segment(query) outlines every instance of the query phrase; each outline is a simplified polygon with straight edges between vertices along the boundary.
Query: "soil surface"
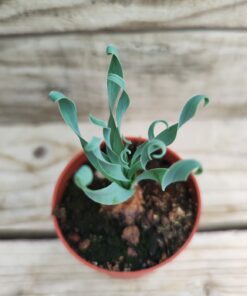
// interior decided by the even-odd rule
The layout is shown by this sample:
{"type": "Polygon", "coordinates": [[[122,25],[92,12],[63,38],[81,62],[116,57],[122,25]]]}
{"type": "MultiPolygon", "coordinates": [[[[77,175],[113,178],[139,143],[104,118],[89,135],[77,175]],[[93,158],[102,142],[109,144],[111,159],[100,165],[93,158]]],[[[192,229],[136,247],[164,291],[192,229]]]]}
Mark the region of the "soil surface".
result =
{"type": "MultiPolygon", "coordinates": [[[[197,205],[195,201],[195,194],[190,186],[188,182],[181,182],[170,185],[164,193],[159,184],[150,180],[141,181],[137,189],[139,193],[133,198],[133,201],[129,200],[127,205],[122,204],[123,208],[116,206],[103,206],[92,201],[74,184],[72,179],[68,185],[61,202],[56,209],[54,214],[57,216],[61,229],[65,237],[73,249],[82,257],[93,264],[109,270],[120,271],[131,271],[143,269],[153,266],[165,260],[171,256],[181,247],[188,237],[194,225],[197,209],[197,205]],[[134,209],[133,211],[127,211],[130,209],[134,209]]],[[[91,187],[95,189],[105,187],[109,182],[98,174],[94,172],[94,181],[91,187]]],[[[151,160],[148,166],[149,168],[162,167],[166,167],[170,165],[163,160],[151,160]]]]}

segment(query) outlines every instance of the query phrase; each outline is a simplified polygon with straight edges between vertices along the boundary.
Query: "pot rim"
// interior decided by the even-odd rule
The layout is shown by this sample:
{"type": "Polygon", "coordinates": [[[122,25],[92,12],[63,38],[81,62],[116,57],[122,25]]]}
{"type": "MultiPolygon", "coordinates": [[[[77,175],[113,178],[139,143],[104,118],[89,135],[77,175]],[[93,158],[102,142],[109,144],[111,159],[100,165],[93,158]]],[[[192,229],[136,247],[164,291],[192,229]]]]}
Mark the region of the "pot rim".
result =
{"type": "MultiPolygon", "coordinates": [[[[113,271],[105,269],[93,264],[82,257],[73,249],[65,238],[63,234],[59,225],[58,220],[54,214],[55,207],[60,201],[65,190],[68,182],[76,170],[87,160],[86,156],[82,149],[70,160],[63,170],[59,177],[57,181],[53,192],[52,201],[52,218],[55,230],[58,237],[69,252],[82,263],[87,266],[95,270],[102,272],[111,276],[125,278],[137,277],[151,272],[163,266],[172,261],[185,249],[192,239],[198,228],[201,214],[202,203],[200,190],[196,178],[190,174],[189,181],[194,188],[195,196],[196,201],[197,199],[197,211],[195,221],[191,232],[188,237],[180,248],[170,257],[169,257],[162,262],[155,265],[151,267],[134,271],[113,271]],[[78,162],[80,163],[78,167],[78,162]]],[[[171,149],[167,148],[167,152],[164,157],[170,156],[168,157],[176,161],[181,159],[181,157],[171,149]]],[[[141,137],[126,137],[133,142],[143,142],[147,140],[141,137]]],[[[101,144],[104,145],[104,142],[101,144]]]]}

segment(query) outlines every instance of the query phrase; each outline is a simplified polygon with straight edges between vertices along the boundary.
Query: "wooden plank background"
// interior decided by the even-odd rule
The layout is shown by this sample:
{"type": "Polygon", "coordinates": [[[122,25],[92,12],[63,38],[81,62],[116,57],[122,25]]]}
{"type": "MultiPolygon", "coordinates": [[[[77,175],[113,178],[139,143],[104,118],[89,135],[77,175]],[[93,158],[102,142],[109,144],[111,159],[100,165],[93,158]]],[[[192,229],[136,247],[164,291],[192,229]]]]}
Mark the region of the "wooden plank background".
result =
{"type": "Polygon", "coordinates": [[[0,294],[5,296],[68,295],[128,295],[209,296],[247,295],[246,279],[247,271],[246,251],[247,243],[247,118],[247,50],[247,0],[208,0],[204,1],[184,0],[130,0],[126,1],[64,0],[37,1],[1,0],[0,6],[0,294]],[[80,147],[74,136],[63,123],[55,106],[47,98],[48,92],[53,89],[62,90],[77,101],[83,134],[88,138],[99,133],[98,129],[88,124],[86,115],[90,112],[105,119],[107,110],[105,77],[109,59],[105,54],[105,46],[110,43],[115,44],[119,49],[132,104],[126,117],[124,129],[126,135],[145,136],[150,122],[158,118],[176,122],[182,106],[190,96],[196,93],[205,93],[212,99],[208,108],[200,111],[195,120],[183,128],[176,143],[172,146],[181,156],[200,160],[204,166],[204,174],[198,178],[203,193],[203,209],[200,230],[190,246],[175,262],[147,277],[131,281],[114,280],[83,267],[70,256],[56,239],[51,221],[50,210],[51,194],[58,174],[72,156],[80,147]]]}
{"type": "Polygon", "coordinates": [[[80,119],[85,120],[89,110],[96,115],[105,116],[107,107],[106,94],[106,73],[109,60],[105,54],[105,48],[108,43],[115,43],[119,48],[126,75],[127,88],[132,100],[132,106],[127,116],[129,120],[158,117],[163,118],[173,113],[178,113],[187,99],[195,93],[204,93],[212,98],[211,107],[200,116],[207,117],[212,117],[246,116],[247,112],[246,87],[247,83],[247,77],[245,73],[247,66],[247,37],[245,33],[195,32],[157,32],[159,33],[108,34],[98,35],[72,34],[64,36],[46,36],[3,38],[0,42],[0,87],[1,91],[0,108],[0,122],[7,124],[20,122],[35,123],[54,121],[59,119],[55,106],[48,101],[47,95],[51,90],[56,89],[63,91],[78,102],[80,119]]]}
{"type": "Polygon", "coordinates": [[[79,296],[83,295],[104,296],[160,296],[164,295],[169,296],[227,296],[246,295],[247,291],[246,277],[247,269],[247,255],[246,251],[247,245],[247,231],[239,232],[216,232],[208,234],[202,233],[198,234],[184,253],[175,261],[156,271],[152,275],[130,280],[114,279],[82,266],[73,258],[67,252],[58,241],[52,240],[32,241],[28,240],[15,242],[7,241],[2,242],[0,246],[0,256],[2,256],[2,265],[0,269],[0,283],[2,295],[7,296],[19,295],[32,296],[56,295],[63,296],[71,295],[79,296]]]}
{"type": "Polygon", "coordinates": [[[246,13],[247,7],[246,1],[240,0],[208,0],[204,1],[184,0],[132,0],[124,1],[104,0],[100,1],[90,0],[73,0],[69,1],[61,0],[39,1],[29,1],[27,4],[20,0],[5,1],[0,2],[0,34],[4,36],[23,34],[61,33],[75,31],[85,32],[112,31],[116,32],[127,31],[145,31],[149,30],[191,28],[210,29],[239,29],[247,27],[246,13]]]}
{"type": "MultiPolygon", "coordinates": [[[[32,231],[53,231],[50,215],[50,204],[53,187],[59,173],[76,151],[80,149],[79,143],[71,131],[62,123],[59,124],[48,124],[35,127],[26,125],[20,126],[0,127],[0,138],[6,138],[0,145],[1,153],[0,161],[2,165],[0,184],[0,232],[32,231]],[[43,147],[44,153],[39,157],[35,156],[35,151],[43,147]]],[[[229,124],[219,120],[196,120],[187,125],[179,133],[176,143],[171,147],[184,157],[198,159],[204,164],[204,174],[198,177],[202,189],[204,206],[201,224],[201,229],[210,229],[230,227],[247,227],[247,205],[246,201],[247,183],[245,182],[247,175],[246,145],[247,141],[247,120],[240,119],[232,120],[229,124]],[[242,145],[236,145],[236,130],[238,130],[238,137],[242,140],[242,145]]],[[[124,127],[125,134],[137,136],[147,136],[148,122],[142,122],[126,123],[124,127]]],[[[99,135],[100,129],[84,122],[80,127],[84,136],[89,139],[92,135],[99,135]]]]}
{"type": "Polygon", "coordinates": [[[247,80],[245,73],[247,57],[246,50],[247,39],[245,31],[246,25],[245,13],[247,5],[245,1],[145,1],[91,1],[34,1],[24,4],[18,0],[0,2],[0,87],[1,91],[0,104],[0,123],[10,123],[27,122],[38,123],[58,120],[54,106],[48,103],[47,95],[51,89],[60,89],[79,101],[80,120],[85,120],[88,109],[100,116],[106,113],[106,102],[105,77],[109,60],[104,54],[107,43],[114,43],[119,48],[126,75],[128,90],[134,101],[128,116],[130,120],[150,117],[154,114],[163,117],[165,109],[169,113],[177,112],[188,97],[196,93],[205,93],[213,99],[213,105],[204,116],[246,116],[247,112],[246,88],[247,80]]]}

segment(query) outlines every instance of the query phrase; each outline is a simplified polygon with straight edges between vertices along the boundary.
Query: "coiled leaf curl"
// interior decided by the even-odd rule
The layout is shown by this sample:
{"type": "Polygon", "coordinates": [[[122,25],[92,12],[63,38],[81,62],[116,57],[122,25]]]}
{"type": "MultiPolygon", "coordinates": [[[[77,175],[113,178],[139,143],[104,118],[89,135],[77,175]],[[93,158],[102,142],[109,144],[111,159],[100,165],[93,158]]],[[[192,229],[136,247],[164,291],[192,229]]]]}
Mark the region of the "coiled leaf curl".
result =
{"type": "Polygon", "coordinates": [[[94,137],[88,141],[81,134],[78,123],[77,110],[75,103],[61,92],[55,91],[50,92],[49,96],[52,101],[58,104],[61,115],[66,124],[71,128],[78,138],[91,165],[107,179],[111,182],[106,188],[94,190],[89,187],[93,180],[93,171],[88,165],[84,165],[75,173],[74,180],[75,184],[82,189],[87,196],[94,201],[106,205],[112,205],[121,203],[129,199],[135,193],[135,186],[138,182],[148,179],[158,182],[164,191],[171,183],[186,180],[192,172],[197,173],[202,173],[202,165],[197,161],[192,159],[186,160],[181,160],[175,163],[168,168],[159,168],[147,170],[147,165],[150,160],[164,157],[168,146],[173,143],[176,138],[179,129],[195,115],[199,105],[203,102],[205,107],[208,104],[209,100],[205,95],[197,95],[188,100],[183,108],[177,123],[170,125],[164,120],[156,120],[150,124],[148,131],[148,141],[138,146],[134,153],[131,154],[130,146],[131,142],[125,138],[121,131],[122,120],[130,104],[130,100],[126,90],[126,84],[123,76],[123,72],[117,50],[114,46],[110,45],[106,48],[106,53],[111,56],[111,60],[108,71],[107,78],[107,91],[108,97],[109,117],[107,121],[97,118],[90,114],[89,117],[90,122],[102,128],[103,137],[106,146],[105,153],[101,148],[101,139],[94,137]],[[159,123],[165,124],[165,129],[155,136],[155,126],[159,123]]]}

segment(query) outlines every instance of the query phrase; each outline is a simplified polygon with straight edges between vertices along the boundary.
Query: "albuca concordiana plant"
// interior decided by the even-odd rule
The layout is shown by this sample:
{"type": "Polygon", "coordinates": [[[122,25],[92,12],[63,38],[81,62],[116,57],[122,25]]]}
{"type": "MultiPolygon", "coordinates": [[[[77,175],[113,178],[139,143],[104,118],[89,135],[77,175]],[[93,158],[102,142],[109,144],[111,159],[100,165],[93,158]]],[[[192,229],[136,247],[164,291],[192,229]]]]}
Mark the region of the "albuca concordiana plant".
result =
{"type": "Polygon", "coordinates": [[[89,141],[83,138],[78,126],[77,111],[75,103],[63,94],[53,90],[49,95],[51,100],[58,103],[60,112],[66,124],[72,129],[79,139],[86,155],[89,161],[95,169],[111,182],[107,187],[95,190],[90,189],[89,187],[93,180],[93,173],[91,169],[88,165],[84,165],[75,173],[74,180],[77,186],[80,187],[89,198],[98,203],[106,205],[114,205],[124,202],[134,195],[135,191],[135,187],[139,181],[147,179],[154,180],[160,183],[162,190],[165,190],[169,184],[179,181],[186,181],[191,172],[198,173],[202,172],[202,166],[198,161],[191,159],[178,161],[168,168],[164,168],[146,169],[147,163],[152,159],[165,157],[167,146],[173,143],[176,137],[178,130],[189,120],[193,117],[199,104],[203,102],[205,107],[209,101],[204,95],[197,95],[190,98],[183,108],[177,123],[170,125],[164,120],[156,120],[152,122],[148,130],[148,141],[137,147],[136,151],[132,155],[129,149],[131,142],[125,138],[121,131],[121,125],[123,117],[130,103],[129,97],[127,93],[121,65],[116,48],[109,44],[106,50],[107,54],[112,55],[107,77],[108,104],[109,108],[109,118],[107,122],[90,115],[89,116],[90,121],[103,129],[103,136],[106,146],[105,153],[101,149],[101,145],[102,139],[94,137],[89,141]],[[161,123],[165,126],[164,130],[155,136],[154,130],[157,123],[161,123]]]}

